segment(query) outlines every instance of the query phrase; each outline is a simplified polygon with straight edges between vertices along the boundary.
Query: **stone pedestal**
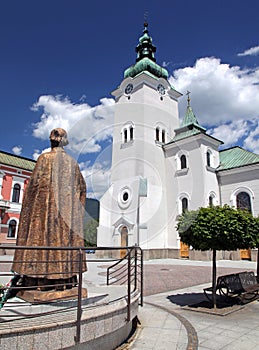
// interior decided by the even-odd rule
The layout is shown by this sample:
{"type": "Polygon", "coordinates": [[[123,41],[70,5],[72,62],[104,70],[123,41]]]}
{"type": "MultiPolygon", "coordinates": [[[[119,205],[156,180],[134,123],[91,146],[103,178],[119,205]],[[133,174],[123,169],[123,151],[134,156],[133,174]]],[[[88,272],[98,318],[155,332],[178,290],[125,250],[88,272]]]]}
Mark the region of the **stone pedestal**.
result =
{"type": "MultiPolygon", "coordinates": [[[[54,291],[56,290],[51,291],[29,290],[23,290],[18,292],[16,296],[32,304],[34,303],[47,302],[55,302],[63,300],[68,300],[77,299],[78,297],[78,288],[71,288],[73,289],[69,289],[62,291],[54,291]]],[[[82,294],[81,298],[87,298],[88,294],[87,290],[86,288],[82,288],[82,294]]]]}

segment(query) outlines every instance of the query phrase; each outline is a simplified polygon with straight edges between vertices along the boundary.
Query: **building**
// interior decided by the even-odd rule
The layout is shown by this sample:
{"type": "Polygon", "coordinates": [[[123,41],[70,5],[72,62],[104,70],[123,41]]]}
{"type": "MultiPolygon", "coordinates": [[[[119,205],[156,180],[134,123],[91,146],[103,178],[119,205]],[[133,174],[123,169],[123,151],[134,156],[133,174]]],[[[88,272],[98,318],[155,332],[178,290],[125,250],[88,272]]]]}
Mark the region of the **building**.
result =
{"type": "Polygon", "coordinates": [[[16,239],[22,203],[23,194],[35,164],[33,160],[8,153],[0,151],[0,222],[0,246],[16,244],[16,239]]]}
{"type": "Polygon", "coordinates": [[[246,207],[255,215],[259,215],[259,156],[239,147],[222,150],[218,150],[223,142],[207,134],[205,128],[200,125],[191,107],[189,93],[185,115],[180,125],[178,106],[178,98],[182,95],[168,82],[168,71],[156,63],[155,55],[156,49],[148,32],[147,25],[145,23],[143,33],[136,48],[137,56],[136,63],[124,71],[124,77],[119,86],[112,94],[115,98],[115,108],[111,178],[111,185],[100,201],[100,218],[98,232],[98,246],[115,246],[140,245],[150,257],[171,257],[188,256],[189,250],[181,242],[176,230],[177,218],[185,210],[193,210],[210,205],[219,205],[228,204],[237,207],[246,207]]]}

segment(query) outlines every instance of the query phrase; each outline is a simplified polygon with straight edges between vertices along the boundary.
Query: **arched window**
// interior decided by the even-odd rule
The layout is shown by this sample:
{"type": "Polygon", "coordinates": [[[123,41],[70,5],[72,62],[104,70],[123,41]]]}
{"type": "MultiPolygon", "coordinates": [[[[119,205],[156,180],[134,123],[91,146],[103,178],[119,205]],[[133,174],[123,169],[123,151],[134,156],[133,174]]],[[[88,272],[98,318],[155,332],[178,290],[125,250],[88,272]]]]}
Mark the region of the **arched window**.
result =
{"type": "Polygon", "coordinates": [[[250,213],[252,212],[251,207],[251,202],[250,195],[246,192],[242,191],[244,192],[239,192],[236,197],[236,200],[237,208],[242,209],[242,210],[247,209],[250,213]]]}
{"type": "Polygon", "coordinates": [[[181,155],[180,159],[180,163],[181,169],[186,169],[187,167],[187,163],[186,156],[185,155],[181,155]]]}
{"type": "Polygon", "coordinates": [[[159,131],[160,131],[158,126],[156,129],[156,141],[159,141],[159,131]]]}
{"type": "Polygon", "coordinates": [[[165,143],[165,130],[162,130],[162,143],[165,143]]]}
{"type": "Polygon", "coordinates": [[[123,134],[124,132],[124,143],[128,142],[127,141],[127,129],[124,129],[123,134]]]}
{"type": "Polygon", "coordinates": [[[13,188],[12,202],[19,203],[20,195],[21,186],[19,184],[15,184],[13,188]]]}
{"type": "Polygon", "coordinates": [[[133,128],[131,125],[130,130],[130,139],[132,142],[133,138],[133,128]]]}
{"type": "Polygon", "coordinates": [[[183,199],[182,197],[182,214],[184,214],[187,210],[188,212],[188,200],[185,196],[183,199]]]}
{"type": "Polygon", "coordinates": [[[210,167],[211,167],[211,152],[207,151],[206,156],[207,166],[210,167]]]}
{"type": "Polygon", "coordinates": [[[209,197],[209,207],[213,207],[213,200],[214,198],[211,194],[209,197]]]}
{"type": "Polygon", "coordinates": [[[7,237],[10,238],[15,238],[16,232],[16,228],[17,224],[16,220],[11,219],[9,223],[7,237]]]}

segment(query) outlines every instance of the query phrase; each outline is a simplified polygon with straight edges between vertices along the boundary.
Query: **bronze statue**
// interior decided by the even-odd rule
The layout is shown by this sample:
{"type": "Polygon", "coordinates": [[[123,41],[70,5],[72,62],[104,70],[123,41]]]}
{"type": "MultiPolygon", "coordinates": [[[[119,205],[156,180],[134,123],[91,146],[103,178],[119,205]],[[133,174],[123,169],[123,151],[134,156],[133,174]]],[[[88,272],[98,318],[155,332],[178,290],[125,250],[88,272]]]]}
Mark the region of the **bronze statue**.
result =
{"type": "MultiPolygon", "coordinates": [[[[74,247],[84,247],[83,228],[83,217],[85,208],[86,192],[86,184],[76,161],[64,151],[63,146],[68,144],[67,134],[64,129],[56,128],[50,132],[51,151],[43,154],[39,157],[24,195],[19,225],[17,242],[17,246],[74,247]]],[[[12,271],[22,276],[24,286],[47,286],[38,289],[43,290],[48,290],[47,285],[56,285],[57,290],[73,287],[76,283],[76,277],[79,271],[79,251],[53,250],[28,250],[16,249],[14,257],[12,271]]],[[[86,271],[86,263],[84,262],[82,271],[86,271]]]]}

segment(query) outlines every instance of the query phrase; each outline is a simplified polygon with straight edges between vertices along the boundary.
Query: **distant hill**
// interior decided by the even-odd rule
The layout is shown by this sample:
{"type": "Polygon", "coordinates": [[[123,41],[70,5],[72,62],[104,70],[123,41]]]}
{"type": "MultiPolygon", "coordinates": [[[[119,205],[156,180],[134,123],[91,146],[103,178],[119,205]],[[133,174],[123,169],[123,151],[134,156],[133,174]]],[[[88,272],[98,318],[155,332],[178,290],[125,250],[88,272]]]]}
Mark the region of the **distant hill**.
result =
{"type": "Polygon", "coordinates": [[[87,198],[86,201],[85,210],[86,208],[86,216],[85,221],[86,223],[91,220],[93,219],[99,221],[99,209],[100,205],[99,201],[95,199],[87,198]]]}

